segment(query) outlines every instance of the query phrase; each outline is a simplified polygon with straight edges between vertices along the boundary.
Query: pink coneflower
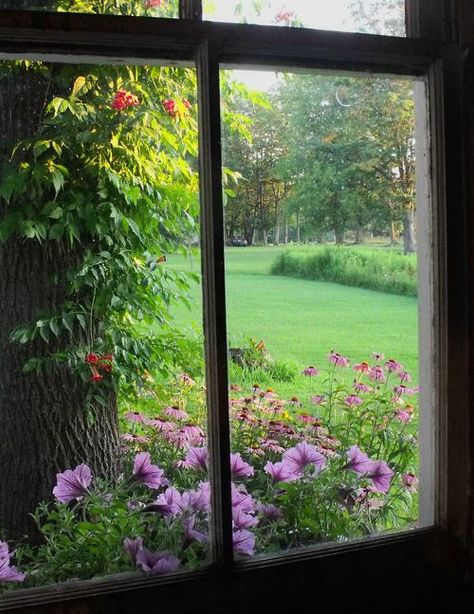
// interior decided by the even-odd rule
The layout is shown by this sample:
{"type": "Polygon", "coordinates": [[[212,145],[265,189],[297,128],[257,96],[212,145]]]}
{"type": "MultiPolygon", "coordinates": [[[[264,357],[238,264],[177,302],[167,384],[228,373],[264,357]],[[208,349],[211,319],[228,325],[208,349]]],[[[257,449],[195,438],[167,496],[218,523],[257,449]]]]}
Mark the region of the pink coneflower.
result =
{"type": "Polygon", "coordinates": [[[370,367],[368,363],[364,361],[365,362],[358,363],[355,365],[353,367],[354,370],[360,372],[364,373],[368,373],[370,369],[370,367]]]}
{"type": "Polygon", "coordinates": [[[392,372],[396,372],[402,369],[403,368],[402,364],[395,360],[395,359],[389,358],[385,364],[385,365],[388,371],[392,372]]]}
{"type": "Polygon", "coordinates": [[[369,386],[364,383],[360,382],[354,382],[353,387],[357,392],[371,392],[373,389],[369,386]]]}
{"type": "Polygon", "coordinates": [[[343,356],[339,353],[332,350],[328,356],[328,359],[330,363],[336,366],[343,367],[348,367],[349,365],[349,360],[345,357],[343,356]]]}
{"type": "Polygon", "coordinates": [[[293,396],[286,402],[287,404],[295,406],[301,406],[302,404],[298,397],[294,396],[293,396]]]}
{"type": "Polygon", "coordinates": [[[408,491],[413,493],[417,491],[418,484],[418,480],[416,476],[412,473],[410,472],[403,475],[402,478],[403,485],[408,491]]]}
{"type": "Polygon", "coordinates": [[[345,397],[344,402],[344,403],[350,407],[354,407],[359,405],[363,403],[363,400],[359,397],[355,395],[349,395],[345,397]]]}
{"type": "Polygon", "coordinates": [[[406,382],[411,381],[411,376],[408,372],[404,371],[400,371],[398,374],[399,378],[400,378],[401,382],[406,382]]]}
{"type": "Polygon", "coordinates": [[[230,384],[230,387],[229,387],[231,391],[236,392],[241,391],[241,387],[235,384],[230,384]]]}
{"type": "Polygon", "coordinates": [[[277,454],[283,453],[285,450],[278,442],[277,440],[271,439],[264,439],[260,440],[260,448],[263,450],[277,454]]]}
{"type": "Polygon", "coordinates": [[[142,414],[138,412],[137,412],[127,411],[124,416],[130,421],[136,423],[145,423],[146,419],[146,417],[142,414]]]}
{"type": "Polygon", "coordinates": [[[148,436],[128,433],[126,433],[121,436],[122,440],[128,443],[147,444],[151,441],[150,440],[148,436]]]}
{"type": "Polygon", "coordinates": [[[376,352],[373,352],[372,355],[374,360],[378,361],[382,361],[384,358],[384,354],[376,352]]]}
{"type": "Polygon", "coordinates": [[[395,416],[396,420],[405,424],[409,422],[411,419],[411,414],[405,410],[401,409],[395,411],[395,416]]]}
{"type": "Polygon", "coordinates": [[[319,371],[316,367],[312,366],[309,366],[303,370],[302,373],[302,374],[306,376],[311,377],[319,375],[319,371]]]}
{"type": "Polygon", "coordinates": [[[415,390],[404,385],[405,384],[401,384],[399,385],[394,387],[394,391],[399,395],[405,394],[410,395],[415,394],[415,390]]]}
{"type": "Polygon", "coordinates": [[[382,383],[386,381],[385,375],[383,369],[380,365],[376,365],[370,369],[369,374],[368,374],[371,379],[382,383]]]}
{"type": "Polygon", "coordinates": [[[189,418],[189,417],[186,411],[182,409],[177,406],[170,406],[165,408],[164,413],[169,416],[177,420],[185,420],[189,418]]]}
{"type": "Polygon", "coordinates": [[[157,417],[146,420],[146,424],[157,430],[162,432],[167,431],[172,431],[176,428],[174,424],[162,417],[157,417]]]}
{"type": "Polygon", "coordinates": [[[326,401],[327,400],[325,396],[323,395],[316,395],[310,398],[311,402],[317,405],[323,405],[326,401]]]}
{"type": "Polygon", "coordinates": [[[187,386],[191,387],[195,385],[196,383],[188,374],[184,373],[182,373],[178,378],[179,382],[184,385],[187,386]]]}

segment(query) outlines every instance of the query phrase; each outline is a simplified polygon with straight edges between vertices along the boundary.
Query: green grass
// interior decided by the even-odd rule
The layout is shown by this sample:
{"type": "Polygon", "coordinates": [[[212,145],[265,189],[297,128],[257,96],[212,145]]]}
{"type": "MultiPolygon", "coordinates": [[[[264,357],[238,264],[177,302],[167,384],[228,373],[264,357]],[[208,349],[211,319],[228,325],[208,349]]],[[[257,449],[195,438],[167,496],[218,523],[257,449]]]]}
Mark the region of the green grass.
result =
{"type": "Polygon", "coordinates": [[[386,250],[356,247],[326,245],[316,246],[292,247],[280,253],[273,263],[271,270],[273,274],[313,280],[333,282],[351,286],[406,296],[417,296],[417,260],[415,254],[405,255],[399,251],[387,249],[386,250]]]}
{"type": "MultiPolygon", "coordinates": [[[[330,283],[270,275],[271,264],[284,247],[226,248],[226,281],[229,337],[233,345],[244,344],[248,337],[263,339],[271,356],[276,360],[294,359],[302,367],[312,364],[323,368],[327,363],[326,357],[331,348],[347,356],[354,362],[370,358],[373,351],[382,352],[385,356],[399,359],[416,379],[418,371],[417,358],[417,298],[392,295],[330,283]]],[[[192,294],[195,308],[190,312],[183,306],[177,306],[173,312],[177,323],[185,329],[192,326],[201,331],[201,287],[194,287],[192,294]]],[[[183,261],[183,257],[171,256],[166,265],[176,269],[199,271],[199,258],[197,254],[191,263],[183,261]]]]}

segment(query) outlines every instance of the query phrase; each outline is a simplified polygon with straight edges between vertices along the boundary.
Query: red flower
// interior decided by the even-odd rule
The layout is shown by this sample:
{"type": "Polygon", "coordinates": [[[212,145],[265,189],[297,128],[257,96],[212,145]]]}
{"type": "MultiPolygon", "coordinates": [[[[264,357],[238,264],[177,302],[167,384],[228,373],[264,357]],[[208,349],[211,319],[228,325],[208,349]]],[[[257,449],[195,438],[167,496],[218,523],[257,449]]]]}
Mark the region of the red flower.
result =
{"type": "Polygon", "coordinates": [[[90,379],[91,382],[96,382],[104,380],[103,379],[103,377],[97,370],[95,366],[91,367],[92,375],[90,379]]]}
{"type": "Polygon", "coordinates": [[[171,117],[175,117],[177,113],[176,104],[176,102],[172,99],[167,99],[163,101],[163,105],[166,111],[171,117]]]}
{"type": "Polygon", "coordinates": [[[131,106],[137,106],[140,104],[138,99],[135,95],[128,91],[122,89],[117,91],[111,104],[112,108],[117,111],[121,111],[131,106]]]}
{"type": "Polygon", "coordinates": [[[99,360],[99,356],[97,354],[93,353],[89,353],[85,358],[85,362],[88,364],[97,364],[99,360]]]}
{"type": "Polygon", "coordinates": [[[156,8],[160,7],[163,1],[164,0],[146,0],[144,5],[146,9],[147,8],[156,8]]]}

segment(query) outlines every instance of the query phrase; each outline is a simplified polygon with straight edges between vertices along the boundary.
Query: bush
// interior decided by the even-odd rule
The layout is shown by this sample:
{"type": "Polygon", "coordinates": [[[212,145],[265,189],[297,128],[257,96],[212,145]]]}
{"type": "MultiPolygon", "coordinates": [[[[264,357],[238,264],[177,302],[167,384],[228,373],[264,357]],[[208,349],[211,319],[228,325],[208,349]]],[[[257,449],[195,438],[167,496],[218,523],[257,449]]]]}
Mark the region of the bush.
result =
{"type": "Polygon", "coordinates": [[[296,277],[306,279],[331,282],[393,294],[409,296],[417,296],[417,262],[416,255],[406,255],[393,250],[367,249],[344,247],[325,246],[288,250],[281,253],[274,262],[271,270],[272,274],[296,277]]]}

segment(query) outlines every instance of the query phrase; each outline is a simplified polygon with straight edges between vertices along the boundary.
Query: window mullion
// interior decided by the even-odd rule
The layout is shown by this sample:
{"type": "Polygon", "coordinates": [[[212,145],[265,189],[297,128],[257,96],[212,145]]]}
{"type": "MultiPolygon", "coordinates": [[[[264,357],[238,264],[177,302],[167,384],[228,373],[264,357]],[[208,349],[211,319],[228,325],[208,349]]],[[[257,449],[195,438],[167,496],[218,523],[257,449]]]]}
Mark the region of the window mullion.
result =
{"type": "Polygon", "coordinates": [[[208,44],[204,43],[200,48],[197,59],[198,75],[199,107],[201,199],[201,241],[203,276],[203,297],[208,417],[208,427],[213,535],[212,544],[213,561],[221,568],[232,564],[232,527],[230,481],[230,442],[228,404],[227,344],[226,323],[224,248],[224,233],[222,189],[219,66],[217,59],[209,54],[208,44]]]}
{"type": "Polygon", "coordinates": [[[202,0],[179,0],[179,18],[183,19],[202,20],[202,0]]]}

